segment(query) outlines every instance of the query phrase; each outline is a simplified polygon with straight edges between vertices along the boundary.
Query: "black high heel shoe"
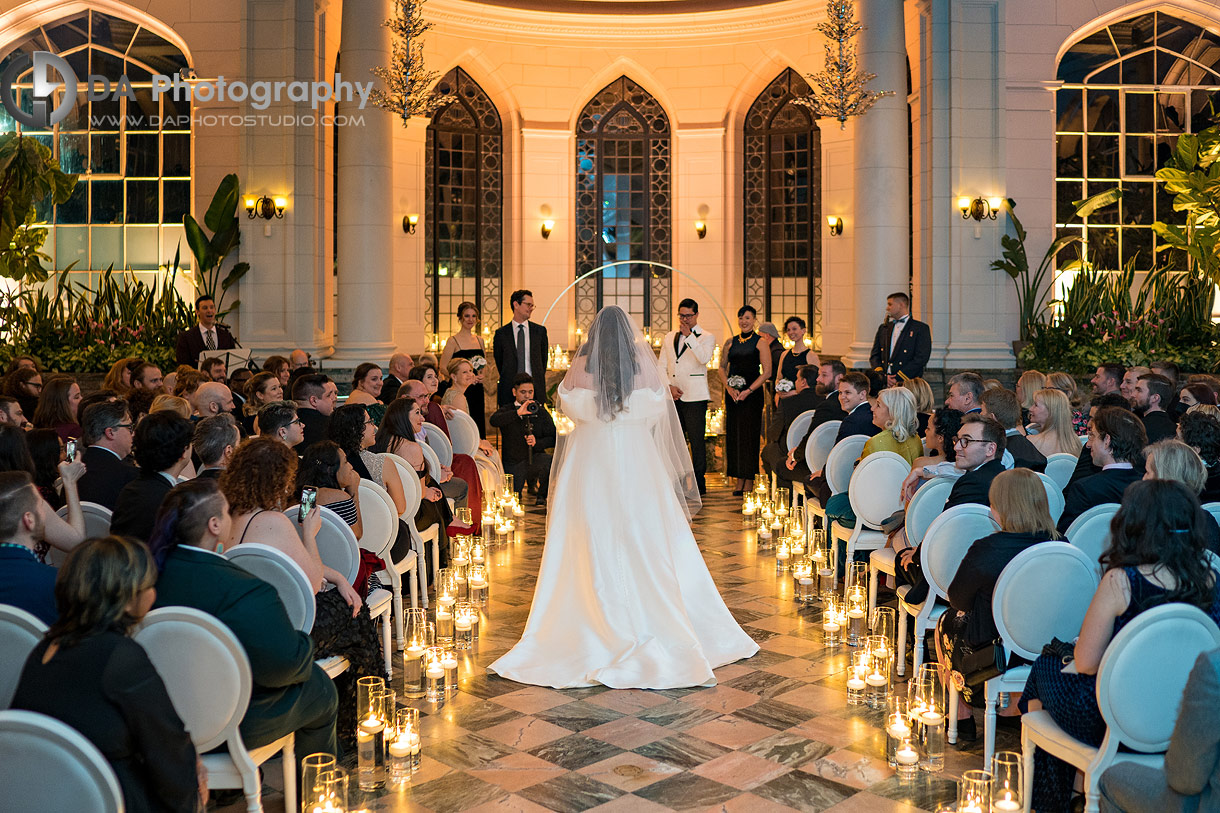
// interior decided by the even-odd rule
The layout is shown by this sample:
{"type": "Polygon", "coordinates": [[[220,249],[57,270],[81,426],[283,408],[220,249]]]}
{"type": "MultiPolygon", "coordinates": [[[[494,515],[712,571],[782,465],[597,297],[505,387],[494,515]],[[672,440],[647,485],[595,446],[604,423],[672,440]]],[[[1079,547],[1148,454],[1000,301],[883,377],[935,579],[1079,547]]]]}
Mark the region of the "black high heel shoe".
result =
{"type": "Polygon", "coordinates": [[[977,726],[973,716],[957,720],[957,746],[960,749],[967,745],[974,743],[978,738],[977,726]]]}

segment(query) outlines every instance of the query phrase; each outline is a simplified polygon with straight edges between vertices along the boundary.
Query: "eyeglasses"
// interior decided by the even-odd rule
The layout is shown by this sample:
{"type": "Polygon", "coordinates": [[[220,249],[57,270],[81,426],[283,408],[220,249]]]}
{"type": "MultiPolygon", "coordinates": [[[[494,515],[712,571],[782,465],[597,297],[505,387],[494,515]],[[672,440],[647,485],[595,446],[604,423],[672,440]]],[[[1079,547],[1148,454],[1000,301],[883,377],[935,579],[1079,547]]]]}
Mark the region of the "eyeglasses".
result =
{"type": "Polygon", "coordinates": [[[130,430],[134,428],[134,423],[120,423],[115,425],[111,428],[118,429],[126,429],[130,430]]]}
{"type": "Polygon", "coordinates": [[[288,424],[291,425],[303,425],[303,421],[298,417],[297,417],[288,424]]]}
{"type": "Polygon", "coordinates": [[[693,319],[697,317],[697,313],[683,313],[679,312],[677,317],[681,320],[686,320],[693,319]]]}
{"type": "Polygon", "coordinates": [[[953,445],[956,447],[968,448],[971,443],[986,443],[991,442],[984,439],[977,439],[966,436],[967,437],[958,436],[953,439],[953,445]]]}
{"type": "Polygon", "coordinates": [[[376,426],[376,422],[373,419],[369,418],[364,422],[365,427],[366,426],[376,426]]]}

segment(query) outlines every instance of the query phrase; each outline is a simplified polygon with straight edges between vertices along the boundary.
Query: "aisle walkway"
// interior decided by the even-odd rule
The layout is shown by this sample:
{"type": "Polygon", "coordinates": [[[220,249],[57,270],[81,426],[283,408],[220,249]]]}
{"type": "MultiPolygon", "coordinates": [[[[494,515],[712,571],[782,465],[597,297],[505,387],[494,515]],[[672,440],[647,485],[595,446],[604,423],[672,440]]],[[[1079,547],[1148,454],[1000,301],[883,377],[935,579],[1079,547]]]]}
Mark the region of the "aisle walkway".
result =
{"type": "MultiPolygon", "coordinates": [[[[892,813],[929,810],[955,797],[955,778],[964,770],[982,767],[982,737],[964,753],[950,746],[944,775],[923,774],[903,784],[885,764],[881,712],[847,710],[844,691],[845,648],[824,649],[817,608],[801,609],[791,598],[791,579],[776,576],[773,557],[757,556],[741,527],[740,500],[716,483],[695,523],[695,532],[724,600],[762,649],[754,658],[716,670],[720,684],[714,688],[659,691],[588,689],[560,691],[522,685],[486,674],[482,668],[513,645],[525,623],[542,549],[542,515],[529,507],[524,542],[493,552],[491,603],[478,649],[462,663],[461,692],[442,707],[419,703],[425,717],[423,766],[408,791],[368,795],[362,802],[371,811],[602,811],[715,810],[765,813],[788,810],[892,813]]],[[[1016,748],[1015,732],[999,731],[998,748],[1016,748]]],[[[282,808],[282,796],[272,793],[267,808],[282,808]]],[[[264,777],[274,781],[278,768],[268,768],[264,777]]]]}

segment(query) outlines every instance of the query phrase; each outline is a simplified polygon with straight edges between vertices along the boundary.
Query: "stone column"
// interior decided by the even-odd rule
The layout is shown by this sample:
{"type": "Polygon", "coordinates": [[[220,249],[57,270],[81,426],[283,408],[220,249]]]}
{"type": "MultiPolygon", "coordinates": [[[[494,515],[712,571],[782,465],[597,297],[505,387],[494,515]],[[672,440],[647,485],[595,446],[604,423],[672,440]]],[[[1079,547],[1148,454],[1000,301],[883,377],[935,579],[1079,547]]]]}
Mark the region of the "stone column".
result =
{"type": "MultiPolygon", "coordinates": [[[[336,104],[336,116],[363,117],[363,124],[345,124],[340,132],[336,168],[338,183],[336,245],[337,249],[338,285],[336,360],[385,362],[395,350],[393,335],[393,242],[395,215],[392,205],[392,115],[370,104],[361,111],[358,98],[336,104]]],[[[339,71],[346,82],[373,82],[372,68],[390,63],[390,33],[383,24],[392,14],[388,0],[345,0],[342,12],[339,71]]]]}
{"type": "Polygon", "coordinates": [[[855,135],[854,324],[851,344],[842,361],[848,366],[866,366],[877,326],[884,318],[886,295],[909,288],[909,233],[906,51],[905,46],[903,4],[894,0],[861,0],[858,4],[864,29],[857,39],[860,69],[877,75],[868,87],[876,91],[891,91],[895,94],[877,101],[870,111],[854,120],[855,135]]]}

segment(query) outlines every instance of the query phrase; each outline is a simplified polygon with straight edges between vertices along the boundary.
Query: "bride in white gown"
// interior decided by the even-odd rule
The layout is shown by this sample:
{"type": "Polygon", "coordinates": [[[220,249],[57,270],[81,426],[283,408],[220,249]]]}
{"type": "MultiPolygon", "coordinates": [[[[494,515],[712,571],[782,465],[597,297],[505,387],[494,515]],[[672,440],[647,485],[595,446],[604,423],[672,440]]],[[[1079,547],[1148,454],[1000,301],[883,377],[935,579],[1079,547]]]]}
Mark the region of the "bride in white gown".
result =
{"type": "Polygon", "coordinates": [[[690,528],[689,517],[701,507],[690,460],[667,384],[653,353],[630,318],[619,306],[609,306],[600,311],[558,391],[560,408],[575,424],[575,430],[560,439],[552,466],[546,542],[529,618],[520,642],[488,669],[517,682],[569,689],[599,684],[615,688],[663,689],[713,684],[713,668],[756,654],[758,646],[737,624],[717,591],[690,528]]]}

